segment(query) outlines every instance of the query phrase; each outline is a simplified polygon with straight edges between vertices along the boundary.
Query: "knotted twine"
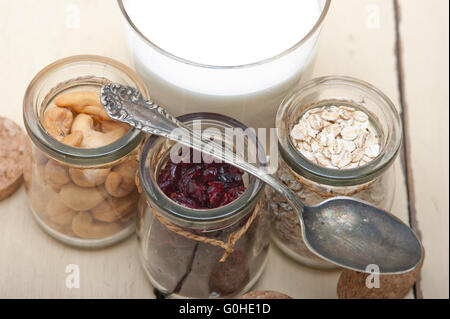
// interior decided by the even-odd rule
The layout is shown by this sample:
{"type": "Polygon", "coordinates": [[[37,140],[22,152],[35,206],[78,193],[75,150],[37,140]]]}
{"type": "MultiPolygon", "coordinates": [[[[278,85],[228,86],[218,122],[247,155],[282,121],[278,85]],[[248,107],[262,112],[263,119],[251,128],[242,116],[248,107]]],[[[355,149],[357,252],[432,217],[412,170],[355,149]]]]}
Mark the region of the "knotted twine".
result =
{"type": "MultiPolygon", "coordinates": [[[[246,232],[249,228],[261,209],[262,203],[264,199],[264,193],[258,201],[251,215],[246,222],[240,229],[235,232],[233,232],[228,236],[228,240],[226,242],[221,240],[210,238],[203,236],[197,235],[178,226],[177,226],[169,221],[160,214],[149,204],[148,205],[150,209],[159,222],[165,226],[166,228],[175,233],[186,238],[194,240],[200,242],[223,248],[225,251],[223,255],[220,260],[220,262],[225,262],[229,255],[234,251],[234,247],[236,243],[246,232]]],[[[135,180],[139,193],[143,192],[141,187],[138,174],[135,175],[135,180]]]]}

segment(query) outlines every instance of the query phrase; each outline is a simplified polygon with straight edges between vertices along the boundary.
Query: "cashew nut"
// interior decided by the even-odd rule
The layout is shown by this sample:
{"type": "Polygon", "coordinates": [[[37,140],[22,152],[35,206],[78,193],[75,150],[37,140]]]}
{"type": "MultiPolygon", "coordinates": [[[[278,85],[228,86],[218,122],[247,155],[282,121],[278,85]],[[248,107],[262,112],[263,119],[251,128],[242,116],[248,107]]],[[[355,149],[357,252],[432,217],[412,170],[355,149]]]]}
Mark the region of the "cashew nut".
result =
{"type": "Polygon", "coordinates": [[[62,185],[68,184],[70,182],[70,178],[68,172],[68,168],[58,164],[54,160],[49,160],[45,166],[44,171],[44,178],[47,184],[51,187],[56,191],[58,191],[62,185]]]}
{"type": "Polygon", "coordinates": [[[45,167],[49,160],[49,158],[43,155],[40,151],[36,150],[34,150],[32,154],[32,158],[34,161],[32,165],[33,165],[33,170],[35,170],[39,173],[39,177],[43,180],[45,179],[45,167]]]}
{"type": "Polygon", "coordinates": [[[44,182],[45,182],[45,170],[46,164],[42,165],[40,165],[36,163],[34,163],[34,169],[36,172],[37,173],[35,178],[40,180],[44,182]]]}
{"type": "Polygon", "coordinates": [[[113,120],[108,120],[106,121],[102,121],[101,126],[101,131],[105,133],[106,133],[119,129],[126,131],[130,128],[127,124],[121,122],[111,121],[113,120]]]}
{"type": "Polygon", "coordinates": [[[58,96],[55,100],[55,104],[60,107],[66,107],[78,113],[82,113],[91,115],[99,119],[110,120],[110,119],[100,102],[100,98],[98,92],[73,92],[63,95],[58,96]]]}
{"type": "Polygon", "coordinates": [[[79,147],[86,148],[96,148],[104,146],[110,144],[124,135],[126,131],[123,127],[106,133],[99,132],[94,129],[94,122],[92,117],[88,115],[84,114],[78,114],[75,118],[72,125],[72,131],[81,131],[83,134],[83,139],[79,147]]]}
{"type": "Polygon", "coordinates": [[[73,182],[77,185],[81,187],[93,187],[98,186],[104,183],[111,169],[110,168],[98,169],[83,169],[69,168],[69,174],[73,182]]]}
{"type": "Polygon", "coordinates": [[[72,131],[71,133],[63,138],[62,138],[61,142],[64,144],[74,147],[78,147],[81,145],[83,138],[83,133],[80,131],[72,131]]]}
{"type": "Polygon", "coordinates": [[[33,184],[37,185],[41,185],[44,187],[46,187],[45,175],[45,166],[39,165],[35,162],[32,163],[31,175],[30,179],[32,183],[33,184]]]}
{"type": "Polygon", "coordinates": [[[136,189],[135,179],[135,175],[137,170],[138,164],[135,159],[130,159],[113,168],[113,170],[108,176],[105,182],[105,187],[109,194],[115,197],[124,197],[131,193],[132,191],[136,189]]]}
{"type": "Polygon", "coordinates": [[[60,198],[63,203],[67,206],[77,211],[87,211],[97,206],[107,197],[107,193],[105,191],[103,187],[87,188],[80,187],[74,184],[69,184],[62,187],[59,193],[60,198]]]}
{"type": "Polygon", "coordinates": [[[73,119],[73,115],[71,111],[67,109],[58,107],[54,107],[46,111],[44,115],[43,122],[44,127],[51,136],[58,140],[59,140],[69,134],[72,125],[73,119]]]}
{"type": "Polygon", "coordinates": [[[49,159],[47,156],[46,156],[40,151],[36,148],[32,150],[32,157],[37,164],[40,165],[45,166],[45,165],[49,159]]]}
{"type": "Polygon", "coordinates": [[[91,215],[87,212],[81,212],[73,218],[72,223],[72,229],[75,234],[80,237],[94,239],[107,237],[121,230],[121,225],[114,223],[106,223],[98,222],[94,221],[91,215]]]}
{"type": "Polygon", "coordinates": [[[27,191],[30,187],[32,172],[33,162],[32,157],[29,151],[26,151],[25,156],[25,158],[23,164],[23,176],[24,186],[27,191]]]}
{"type": "MultiPolygon", "coordinates": [[[[38,181],[32,181],[28,190],[27,191],[29,199],[31,206],[35,213],[42,215],[45,215],[46,209],[47,204],[49,200],[49,194],[53,194],[47,188],[38,181]]],[[[32,177],[33,180],[33,174],[32,177]]]]}
{"type": "Polygon", "coordinates": [[[90,141],[86,141],[86,145],[91,145],[90,148],[99,147],[110,144],[119,139],[125,134],[127,130],[122,128],[120,128],[106,133],[96,132],[100,134],[97,138],[90,141]]]}
{"type": "Polygon", "coordinates": [[[76,211],[68,207],[63,203],[58,195],[54,194],[55,195],[51,198],[46,207],[46,211],[45,216],[52,222],[56,224],[61,226],[66,225],[71,225],[73,217],[78,213],[76,211]]]}
{"type": "Polygon", "coordinates": [[[37,163],[33,163],[33,167],[32,181],[34,181],[34,184],[38,183],[43,185],[44,188],[51,194],[55,192],[59,192],[64,182],[65,176],[65,167],[60,165],[49,159],[45,165],[40,165],[37,163]],[[56,173],[52,177],[52,173],[55,168],[56,173]]]}
{"type": "Polygon", "coordinates": [[[91,210],[93,217],[97,220],[105,222],[114,222],[122,218],[132,212],[136,206],[137,202],[137,193],[135,193],[130,196],[123,198],[118,198],[110,197],[106,200],[91,210]]]}
{"type": "Polygon", "coordinates": [[[86,114],[78,114],[75,118],[72,125],[72,130],[75,131],[77,130],[82,132],[84,136],[86,133],[90,133],[91,130],[94,130],[94,122],[91,116],[86,114]]]}

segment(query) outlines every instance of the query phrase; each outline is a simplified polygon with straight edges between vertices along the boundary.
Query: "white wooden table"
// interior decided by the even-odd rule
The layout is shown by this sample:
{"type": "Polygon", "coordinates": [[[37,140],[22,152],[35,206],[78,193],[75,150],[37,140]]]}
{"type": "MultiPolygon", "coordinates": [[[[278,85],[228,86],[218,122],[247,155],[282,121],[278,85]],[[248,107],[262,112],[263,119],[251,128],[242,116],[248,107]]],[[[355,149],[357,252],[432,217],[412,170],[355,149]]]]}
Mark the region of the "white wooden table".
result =
{"type": "MultiPolygon", "coordinates": [[[[443,0],[333,0],[323,31],[316,65],[315,76],[336,74],[354,76],[370,82],[387,94],[397,106],[403,120],[405,131],[405,143],[396,165],[397,179],[393,212],[421,234],[427,255],[420,280],[407,298],[448,298],[449,256],[449,196],[449,149],[448,32],[449,22],[448,11],[449,1],[443,0]]],[[[0,203],[0,298],[154,298],[153,292],[138,261],[136,241],[134,237],[108,249],[89,251],[70,248],[54,240],[43,232],[34,221],[27,206],[23,186],[16,194],[0,203]],[[67,264],[77,264],[80,268],[80,289],[66,289],[67,264]]],[[[11,118],[22,125],[22,98],[28,83],[39,70],[56,59],[77,54],[95,54],[109,56],[132,66],[126,47],[120,14],[116,2],[111,0],[0,0],[0,115],[11,118]]],[[[267,267],[255,288],[277,290],[298,298],[336,298],[336,285],[340,271],[318,271],[296,264],[272,246],[267,267]]]]}

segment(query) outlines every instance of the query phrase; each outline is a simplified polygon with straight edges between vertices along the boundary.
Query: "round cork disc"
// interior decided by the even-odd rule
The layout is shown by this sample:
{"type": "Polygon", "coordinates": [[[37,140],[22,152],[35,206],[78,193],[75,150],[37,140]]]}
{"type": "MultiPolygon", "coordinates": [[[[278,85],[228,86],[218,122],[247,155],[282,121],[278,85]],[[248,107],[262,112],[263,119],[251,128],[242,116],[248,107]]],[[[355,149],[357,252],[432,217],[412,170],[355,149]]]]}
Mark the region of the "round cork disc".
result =
{"type": "Polygon", "coordinates": [[[372,277],[368,279],[368,274],[345,269],[340,275],[337,287],[337,294],[340,299],[400,299],[406,296],[413,286],[420,274],[425,256],[425,251],[423,248],[423,254],[420,264],[413,270],[407,273],[396,275],[380,275],[376,286],[374,286],[375,281],[372,277]],[[368,287],[367,281],[369,281],[370,286],[368,287]]]}
{"type": "Polygon", "coordinates": [[[261,290],[263,291],[253,291],[243,295],[238,299],[293,299],[289,296],[279,292],[266,290],[261,290]]]}
{"type": "Polygon", "coordinates": [[[23,180],[22,176],[25,159],[26,136],[24,132],[16,123],[9,119],[0,117],[0,201],[6,198],[16,191],[20,186],[23,180]]]}

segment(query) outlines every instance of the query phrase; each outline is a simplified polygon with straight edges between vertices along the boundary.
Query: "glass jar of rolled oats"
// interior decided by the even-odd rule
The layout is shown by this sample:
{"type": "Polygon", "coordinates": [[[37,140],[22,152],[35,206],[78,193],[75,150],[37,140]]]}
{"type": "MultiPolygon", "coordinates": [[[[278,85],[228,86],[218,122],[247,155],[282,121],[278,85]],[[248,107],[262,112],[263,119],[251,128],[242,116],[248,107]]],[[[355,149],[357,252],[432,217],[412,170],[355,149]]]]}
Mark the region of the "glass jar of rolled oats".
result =
{"type": "Polygon", "coordinates": [[[135,228],[136,205],[138,196],[135,180],[138,164],[138,149],[145,137],[142,133],[123,124],[110,120],[100,102],[100,87],[106,83],[115,82],[135,87],[147,97],[147,92],[145,86],[133,71],[121,63],[105,57],[95,56],[73,56],[55,62],[46,67],[36,75],[29,85],[24,97],[23,109],[24,123],[31,141],[28,148],[28,156],[24,172],[25,185],[32,214],[40,226],[53,237],[67,244],[79,247],[104,247],[117,242],[132,234],[135,228]]]}
{"type": "MultiPolygon", "coordinates": [[[[392,206],[395,188],[394,168],[393,163],[401,146],[402,132],[400,118],[392,102],[381,92],[370,84],[353,78],[331,76],[314,79],[308,82],[284,100],[277,113],[276,124],[279,135],[279,165],[276,174],[286,185],[296,192],[307,205],[316,205],[331,197],[340,196],[348,196],[363,200],[388,211],[392,206]]],[[[302,240],[300,224],[295,212],[281,195],[268,187],[266,187],[266,204],[274,219],[272,231],[274,242],[287,254],[299,262],[317,268],[334,268],[335,266],[321,259],[310,252],[302,240]]]]}

